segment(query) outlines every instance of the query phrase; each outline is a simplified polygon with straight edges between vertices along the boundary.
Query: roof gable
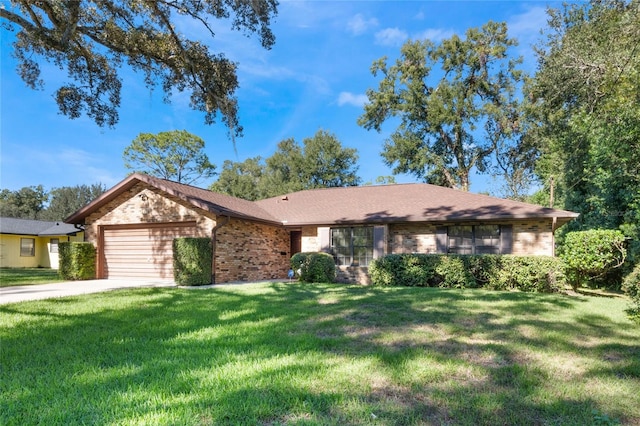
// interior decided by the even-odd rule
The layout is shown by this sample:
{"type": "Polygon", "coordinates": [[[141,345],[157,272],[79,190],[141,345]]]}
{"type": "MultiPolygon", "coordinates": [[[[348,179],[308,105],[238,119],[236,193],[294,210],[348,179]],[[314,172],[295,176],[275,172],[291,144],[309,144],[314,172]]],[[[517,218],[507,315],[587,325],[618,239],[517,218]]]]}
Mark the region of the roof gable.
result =
{"type": "Polygon", "coordinates": [[[216,215],[221,215],[279,224],[282,223],[253,202],[199,188],[138,173],[134,173],[90,203],[70,216],[65,221],[69,223],[83,223],[84,219],[101,207],[117,198],[118,196],[141,182],[145,183],[159,190],[176,197],[196,207],[216,215]]]}

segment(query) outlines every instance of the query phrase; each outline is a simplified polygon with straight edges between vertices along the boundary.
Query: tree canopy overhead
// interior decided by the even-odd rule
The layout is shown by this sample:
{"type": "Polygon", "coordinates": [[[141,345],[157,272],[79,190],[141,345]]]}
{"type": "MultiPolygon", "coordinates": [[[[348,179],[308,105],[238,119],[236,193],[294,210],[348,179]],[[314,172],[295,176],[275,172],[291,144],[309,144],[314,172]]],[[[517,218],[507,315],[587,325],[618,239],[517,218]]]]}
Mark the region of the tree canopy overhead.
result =
{"type": "Polygon", "coordinates": [[[516,67],[520,60],[508,59],[508,49],[516,45],[516,41],[508,37],[506,24],[490,22],[479,28],[469,28],[464,39],[455,35],[437,45],[429,41],[409,41],[402,46],[400,58],[390,65],[385,57],[374,62],[371,69],[374,76],[383,75],[377,90],[367,90],[369,102],[358,122],[363,127],[380,131],[384,122],[394,117],[400,118],[400,124],[385,143],[382,155],[387,164],[394,167],[394,173],[410,173],[431,183],[468,190],[470,172],[474,167],[482,173],[488,169],[488,158],[495,150],[496,132],[510,137],[517,129],[519,106],[515,99],[516,88],[522,77],[516,67]],[[492,127],[485,130],[490,136],[479,138],[476,129],[486,127],[489,122],[492,127]]]}
{"type": "Polygon", "coordinates": [[[221,53],[210,52],[204,40],[193,40],[180,33],[176,21],[187,17],[189,22],[200,26],[213,38],[215,34],[214,20],[230,20],[232,28],[249,34],[257,34],[263,47],[268,49],[276,42],[269,26],[277,11],[278,0],[255,0],[247,1],[225,0],[212,1],[192,0],[62,0],[50,1],[28,0],[14,0],[0,8],[3,27],[17,30],[13,53],[18,61],[18,73],[29,87],[36,89],[44,86],[39,60],[48,61],[67,71],[70,80],[56,90],[55,98],[61,113],[75,119],[84,113],[101,126],[114,126],[118,121],[122,83],[118,72],[125,61],[134,70],[143,73],[147,87],[160,86],[165,94],[165,101],[169,101],[172,89],[190,92],[191,108],[205,113],[205,123],[213,124],[219,112],[233,137],[243,131],[238,120],[238,105],[234,93],[238,86],[236,66],[221,53]]]}

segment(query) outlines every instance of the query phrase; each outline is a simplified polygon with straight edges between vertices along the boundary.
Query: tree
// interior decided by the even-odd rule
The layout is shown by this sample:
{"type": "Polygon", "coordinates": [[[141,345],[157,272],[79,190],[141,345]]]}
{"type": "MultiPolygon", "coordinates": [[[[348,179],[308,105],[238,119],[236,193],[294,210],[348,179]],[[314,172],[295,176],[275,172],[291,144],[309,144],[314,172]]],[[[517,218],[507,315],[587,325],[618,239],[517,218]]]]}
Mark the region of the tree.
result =
{"type": "Polygon", "coordinates": [[[0,217],[8,217],[28,219],[39,219],[40,214],[44,209],[49,197],[48,193],[44,189],[42,185],[24,187],[16,191],[11,191],[7,189],[0,190],[0,217]]]}
{"type": "Polygon", "coordinates": [[[123,156],[125,167],[135,171],[186,184],[190,184],[204,178],[209,178],[215,175],[215,166],[209,160],[207,155],[203,152],[205,145],[204,140],[184,130],[180,131],[174,130],[156,134],[140,133],[124,151],[123,156]]]}
{"type": "Polygon", "coordinates": [[[409,173],[435,184],[468,190],[470,172],[474,168],[481,172],[487,171],[490,156],[496,149],[488,134],[482,141],[478,129],[493,122],[492,130],[508,138],[518,127],[519,105],[515,97],[517,87],[523,77],[515,67],[521,60],[508,60],[507,53],[509,48],[516,45],[516,40],[508,38],[506,24],[490,22],[479,29],[469,29],[464,40],[455,35],[438,45],[428,41],[409,41],[402,46],[400,58],[389,67],[386,56],[374,62],[371,69],[374,76],[383,75],[377,91],[367,90],[369,102],[357,123],[363,127],[380,131],[383,123],[394,117],[400,117],[400,124],[385,143],[382,155],[386,164],[393,167],[394,174],[409,173]]]}
{"type": "Polygon", "coordinates": [[[254,201],[262,198],[261,187],[261,181],[264,171],[264,165],[260,156],[256,157],[250,158],[242,162],[233,162],[229,160],[225,160],[221,171],[216,182],[211,185],[209,189],[215,192],[221,193],[248,200],[254,201]]]}
{"type": "Polygon", "coordinates": [[[360,179],[357,175],[357,150],[350,148],[343,148],[336,136],[320,129],[313,137],[304,139],[302,147],[292,138],[281,141],[275,153],[263,161],[260,157],[251,158],[242,163],[225,162],[219,179],[209,188],[214,191],[250,200],[263,199],[301,190],[327,187],[354,186],[359,184],[360,179]]]}
{"type": "Polygon", "coordinates": [[[635,242],[630,245],[629,258],[640,259],[640,153],[640,14],[640,1],[594,0],[587,4],[569,4],[560,9],[550,9],[547,36],[537,47],[539,67],[528,93],[536,104],[531,119],[535,124],[530,133],[539,144],[540,157],[535,170],[544,181],[554,178],[561,207],[581,213],[580,217],[565,227],[566,231],[596,228],[620,229],[635,242]]]}
{"type": "Polygon", "coordinates": [[[83,184],[81,185],[61,187],[52,189],[49,193],[50,201],[46,209],[42,212],[41,219],[54,221],[59,220],[63,220],[92,201],[106,191],[106,187],[101,183],[89,185],[83,184]]]}
{"type": "Polygon", "coordinates": [[[160,86],[168,100],[172,90],[187,91],[191,94],[191,108],[205,113],[205,124],[214,123],[218,111],[232,134],[239,135],[242,129],[238,122],[237,100],[234,95],[237,86],[236,65],[220,53],[212,53],[203,41],[189,39],[180,31],[180,23],[186,20],[186,25],[199,26],[213,39],[215,32],[212,20],[229,20],[233,29],[242,31],[248,34],[257,33],[263,47],[269,49],[276,41],[269,27],[271,20],[277,13],[277,0],[260,0],[246,1],[224,0],[217,1],[183,0],[134,1],[60,0],[56,1],[12,0],[10,4],[0,8],[0,15],[6,28],[13,30],[17,28],[16,40],[13,44],[14,54],[18,61],[18,73],[28,86],[34,89],[44,87],[38,60],[44,60],[66,70],[71,80],[56,90],[55,98],[61,113],[75,119],[85,113],[100,126],[117,124],[122,84],[119,71],[125,61],[130,68],[143,74],[148,87],[160,86]]]}

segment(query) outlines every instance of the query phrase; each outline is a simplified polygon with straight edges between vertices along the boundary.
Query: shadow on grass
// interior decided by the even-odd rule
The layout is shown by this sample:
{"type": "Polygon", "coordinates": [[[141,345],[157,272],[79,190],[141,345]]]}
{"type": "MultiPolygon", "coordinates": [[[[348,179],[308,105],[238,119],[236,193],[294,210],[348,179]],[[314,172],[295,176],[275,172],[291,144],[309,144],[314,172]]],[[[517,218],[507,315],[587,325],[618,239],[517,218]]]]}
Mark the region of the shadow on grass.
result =
{"type": "Polygon", "coordinates": [[[640,421],[640,353],[639,332],[606,316],[580,310],[589,300],[556,295],[414,288],[382,288],[274,283],[260,287],[216,288],[208,292],[171,289],[145,289],[30,303],[0,306],[3,323],[0,348],[2,373],[0,424],[161,423],[188,424],[597,424],[593,410],[631,424],[640,421]],[[622,389],[617,401],[604,390],[589,388],[595,382],[622,389]]]}

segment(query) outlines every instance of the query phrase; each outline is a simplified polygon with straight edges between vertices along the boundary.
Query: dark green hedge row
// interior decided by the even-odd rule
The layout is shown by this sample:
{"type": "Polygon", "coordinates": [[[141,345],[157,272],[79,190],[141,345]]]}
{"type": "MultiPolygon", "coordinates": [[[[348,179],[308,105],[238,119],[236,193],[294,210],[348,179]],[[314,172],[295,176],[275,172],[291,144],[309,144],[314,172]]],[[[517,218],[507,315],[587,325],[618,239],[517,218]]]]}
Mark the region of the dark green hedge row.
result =
{"type": "Polygon", "coordinates": [[[316,252],[306,252],[302,253],[297,253],[293,255],[290,262],[291,268],[302,282],[334,282],[336,278],[336,271],[335,262],[332,256],[328,253],[316,252]]]}
{"type": "Polygon", "coordinates": [[[59,242],[59,266],[58,273],[60,277],[66,280],[82,280],[95,279],[96,275],[96,250],[92,243],[86,242],[59,242]]]}
{"type": "Polygon", "coordinates": [[[212,243],[210,238],[196,238],[188,237],[186,238],[175,238],[173,241],[173,256],[174,278],[176,284],[184,286],[194,286],[211,284],[212,272],[212,243]]]}
{"type": "Polygon", "coordinates": [[[420,286],[454,288],[483,288],[501,290],[515,289],[531,292],[556,292],[563,288],[566,282],[563,270],[562,260],[553,257],[533,256],[487,255],[391,254],[375,260],[369,265],[369,274],[373,285],[388,286],[396,285],[405,286],[420,286]]]}

